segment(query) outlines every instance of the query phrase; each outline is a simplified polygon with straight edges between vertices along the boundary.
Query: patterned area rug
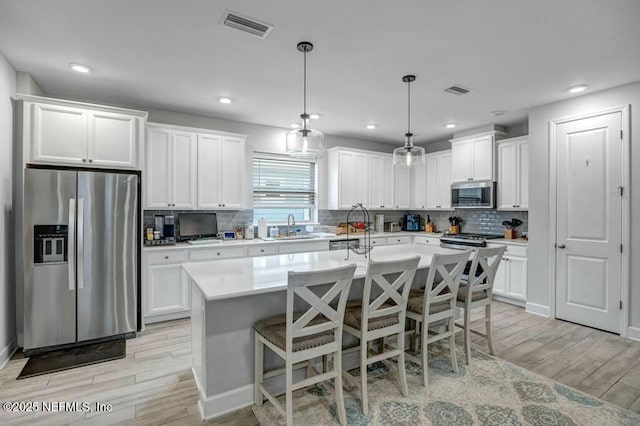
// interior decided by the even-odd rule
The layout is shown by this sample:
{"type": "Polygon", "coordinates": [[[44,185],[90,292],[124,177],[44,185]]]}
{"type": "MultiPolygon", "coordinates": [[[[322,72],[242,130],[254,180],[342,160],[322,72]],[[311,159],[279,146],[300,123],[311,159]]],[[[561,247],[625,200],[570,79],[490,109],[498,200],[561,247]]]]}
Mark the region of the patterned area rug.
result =
{"type": "MultiPolygon", "coordinates": [[[[453,373],[448,356],[438,345],[431,345],[429,366],[429,389],[422,386],[422,372],[420,366],[406,362],[410,396],[404,398],[400,392],[395,373],[381,363],[368,367],[369,414],[364,416],[361,410],[359,389],[345,383],[345,403],[349,425],[497,425],[640,425],[640,415],[625,410],[507,362],[477,351],[473,352],[471,366],[460,363],[459,374],[453,373]]],[[[294,425],[330,425],[339,423],[332,395],[327,389],[327,383],[294,392],[294,425]]],[[[261,425],[285,425],[284,420],[270,402],[265,402],[261,407],[253,406],[254,413],[261,425]]],[[[460,352],[458,360],[464,359],[460,352]]],[[[358,375],[358,369],[351,374],[358,375]]]]}

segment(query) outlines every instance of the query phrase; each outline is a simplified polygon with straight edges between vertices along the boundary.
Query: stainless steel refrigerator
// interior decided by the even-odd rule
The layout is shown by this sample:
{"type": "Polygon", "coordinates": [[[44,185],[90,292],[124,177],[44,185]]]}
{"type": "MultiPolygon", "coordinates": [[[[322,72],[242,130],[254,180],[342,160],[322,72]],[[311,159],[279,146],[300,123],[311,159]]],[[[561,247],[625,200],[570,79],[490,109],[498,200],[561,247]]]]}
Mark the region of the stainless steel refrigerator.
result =
{"type": "Polygon", "coordinates": [[[48,348],[132,333],[137,330],[139,280],[140,214],[139,205],[140,179],[138,174],[46,168],[26,168],[24,179],[24,225],[23,229],[24,259],[24,350],[29,354],[48,348]]]}

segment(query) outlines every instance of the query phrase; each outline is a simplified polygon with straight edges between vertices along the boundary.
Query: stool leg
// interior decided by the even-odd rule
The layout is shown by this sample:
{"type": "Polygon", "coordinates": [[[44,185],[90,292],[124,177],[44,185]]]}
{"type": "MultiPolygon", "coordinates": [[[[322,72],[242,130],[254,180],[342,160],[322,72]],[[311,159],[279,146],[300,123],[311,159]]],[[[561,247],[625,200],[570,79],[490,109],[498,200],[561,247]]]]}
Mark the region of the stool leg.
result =
{"type": "Polygon", "coordinates": [[[408,388],[406,375],[405,360],[405,341],[404,330],[397,334],[397,346],[401,353],[398,356],[398,369],[401,392],[404,396],[408,396],[408,388]]]}
{"type": "Polygon", "coordinates": [[[361,393],[363,415],[368,415],[368,403],[367,380],[367,370],[368,348],[369,344],[365,340],[361,340],[361,360],[360,364],[361,386],[361,393]]]}
{"type": "Polygon", "coordinates": [[[470,364],[471,356],[471,341],[470,318],[470,306],[468,303],[464,311],[464,339],[466,362],[468,366],[470,364]]]}
{"type": "Polygon", "coordinates": [[[458,366],[456,354],[455,349],[455,318],[456,317],[452,316],[449,321],[448,329],[451,334],[449,338],[450,353],[450,357],[452,368],[455,373],[458,373],[458,366]]]}
{"type": "Polygon", "coordinates": [[[254,341],[254,404],[258,406],[263,405],[263,397],[262,393],[259,389],[259,385],[263,383],[263,369],[264,347],[258,336],[255,332],[254,341]]]}
{"type": "Polygon", "coordinates": [[[292,401],[293,376],[293,365],[288,356],[286,363],[285,371],[286,379],[286,395],[285,399],[286,425],[289,426],[293,425],[293,405],[292,401]]]}
{"type": "Polygon", "coordinates": [[[423,378],[423,383],[425,387],[428,387],[428,346],[427,342],[428,336],[428,325],[425,320],[422,322],[421,345],[422,362],[423,378]]]}
{"type": "Polygon", "coordinates": [[[485,308],[485,317],[486,315],[485,323],[487,340],[490,354],[495,355],[493,347],[493,343],[491,329],[491,303],[489,303],[485,308]]]}
{"type": "Polygon", "coordinates": [[[336,372],[335,385],[335,390],[336,404],[339,420],[341,425],[345,426],[347,425],[346,412],[344,400],[343,384],[342,369],[342,355],[341,351],[335,352],[333,366],[336,372]]]}

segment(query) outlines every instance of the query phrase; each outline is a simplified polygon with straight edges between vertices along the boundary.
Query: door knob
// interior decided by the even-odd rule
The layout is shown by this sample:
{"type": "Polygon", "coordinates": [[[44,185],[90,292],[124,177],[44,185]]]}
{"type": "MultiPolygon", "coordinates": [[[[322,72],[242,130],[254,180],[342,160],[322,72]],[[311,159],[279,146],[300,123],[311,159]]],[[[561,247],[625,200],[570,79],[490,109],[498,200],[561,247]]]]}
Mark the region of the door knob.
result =
{"type": "Polygon", "coordinates": [[[566,245],[564,244],[559,244],[558,243],[557,248],[561,249],[565,249],[566,247],[566,245]]]}

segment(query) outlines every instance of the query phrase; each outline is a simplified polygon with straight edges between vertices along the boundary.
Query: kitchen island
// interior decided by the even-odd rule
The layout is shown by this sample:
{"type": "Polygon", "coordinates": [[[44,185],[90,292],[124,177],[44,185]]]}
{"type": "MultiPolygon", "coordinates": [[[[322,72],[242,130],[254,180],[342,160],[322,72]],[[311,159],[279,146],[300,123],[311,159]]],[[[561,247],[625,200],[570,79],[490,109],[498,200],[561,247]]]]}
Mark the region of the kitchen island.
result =
{"type": "MultiPolygon", "coordinates": [[[[287,275],[289,271],[307,271],[328,269],[355,263],[357,267],[349,299],[360,299],[366,270],[366,258],[352,253],[348,262],[345,251],[329,251],[186,263],[182,265],[191,281],[192,311],[191,315],[193,371],[200,395],[200,408],[204,418],[214,417],[253,404],[253,334],[252,325],[258,320],[286,311],[287,275]]],[[[421,258],[413,287],[421,287],[426,279],[426,270],[430,265],[434,254],[460,253],[459,251],[432,246],[411,244],[406,245],[375,247],[371,256],[373,260],[397,260],[417,255],[421,258]]],[[[277,358],[266,350],[265,361],[267,368],[279,366],[277,358]]],[[[344,363],[345,369],[357,367],[357,354],[350,360],[345,358],[344,363]]],[[[283,390],[283,381],[275,378],[270,385],[283,390]]],[[[345,345],[356,342],[345,340],[345,345]]]]}

